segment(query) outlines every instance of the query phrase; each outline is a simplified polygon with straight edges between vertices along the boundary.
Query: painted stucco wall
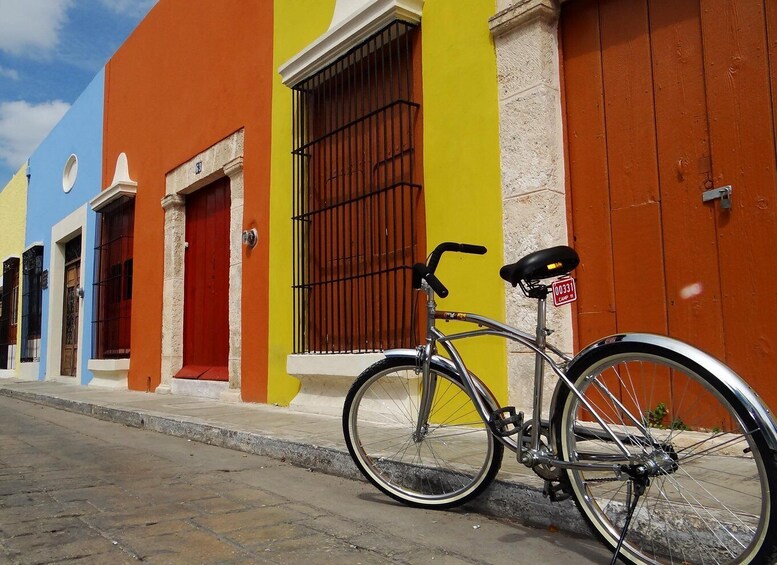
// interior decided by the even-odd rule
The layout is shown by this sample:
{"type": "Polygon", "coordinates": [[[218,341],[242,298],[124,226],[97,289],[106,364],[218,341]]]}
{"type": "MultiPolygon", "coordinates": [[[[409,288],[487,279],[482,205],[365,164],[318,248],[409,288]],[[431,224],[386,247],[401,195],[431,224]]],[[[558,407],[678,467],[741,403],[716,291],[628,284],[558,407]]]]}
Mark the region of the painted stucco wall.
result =
{"type": "MultiPolygon", "coordinates": [[[[89,208],[87,202],[100,192],[102,173],[102,132],[103,120],[104,70],[101,70],[94,78],[58,124],[30,157],[27,220],[25,234],[25,249],[36,243],[43,243],[44,269],[49,269],[49,288],[43,291],[40,360],[37,375],[40,379],[59,375],[60,360],[47,364],[49,333],[49,312],[59,304],[61,309],[62,296],[53,297],[51,290],[55,282],[52,278],[52,239],[52,229],[69,217],[69,223],[85,221],[85,225],[82,229],[82,245],[80,285],[86,293],[80,303],[79,362],[80,373],[76,378],[83,384],[87,384],[93,376],[86,369],[91,352],[92,337],[92,291],[96,216],[89,208]],[[64,166],[72,153],[78,157],[78,174],[74,185],[69,193],[64,193],[62,180],[64,166]]],[[[61,318],[52,322],[62,325],[61,318]]],[[[21,345],[21,330],[18,339],[21,345]]]]}
{"type": "MultiPolygon", "coordinates": [[[[27,203],[27,180],[26,176],[27,164],[25,163],[15,174],[5,187],[0,191],[0,226],[2,226],[3,235],[0,239],[0,263],[10,257],[20,258],[24,247],[27,203]]],[[[21,293],[19,299],[17,325],[21,319],[21,293]]],[[[13,366],[18,368],[19,358],[19,348],[16,347],[16,358],[13,366]]]]}
{"type": "Polygon", "coordinates": [[[26,175],[27,167],[26,162],[15,174],[8,183],[0,192],[0,223],[3,233],[0,243],[0,261],[11,256],[19,257],[24,246],[27,202],[27,180],[26,175]]]}
{"type": "MultiPolygon", "coordinates": [[[[500,192],[499,125],[496,56],[487,21],[494,11],[494,0],[469,0],[465,2],[451,2],[447,0],[425,0],[422,16],[424,137],[423,143],[427,241],[430,251],[438,242],[451,241],[484,245],[490,250],[485,256],[446,253],[436,274],[451,291],[448,297],[437,302],[440,309],[475,312],[500,320],[505,320],[505,284],[498,275],[503,262],[502,204],[500,192]]],[[[507,399],[506,344],[498,338],[478,338],[467,343],[457,344],[470,369],[484,381],[502,403],[507,399]]],[[[458,326],[452,323],[442,327],[445,332],[453,332],[458,326]]],[[[463,325],[459,329],[474,329],[463,325]]]]}
{"type": "MultiPolygon", "coordinates": [[[[489,34],[488,21],[494,10],[494,0],[455,2],[444,0],[426,0],[422,12],[423,142],[424,191],[426,204],[426,238],[429,249],[441,241],[456,241],[487,245],[490,251],[486,256],[447,254],[438,273],[452,292],[448,298],[440,301],[440,308],[474,311],[500,319],[504,317],[504,284],[497,274],[502,264],[502,242],[496,61],[493,43],[489,34]]],[[[273,85],[273,120],[270,272],[278,274],[270,279],[269,385],[268,401],[288,405],[300,387],[298,381],[286,374],[286,363],[292,345],[291,240],[291,92],[277,73],[273,85]]],[[[276,0],[274,64],[276,69],[317,38],[329,28],[335,8],[335,0],[291,2],[276,0]]],[[[501,401],[506,399],[506,349],[504,343],[489,337],[461,348],[475,373],[481,376],[501,401]]]]}
{"type": "MultiPolygon", "coordinates": [[[[145,390],[150,377],[152,390],[160,381],[164,216],[165,174],[240,128],[245,128],[245,195],[244,228],[258,227],[260,245],[243,255],[242,399],[289,404],[300,384],[285,372],[292,341],[291,244],[291,91],[281,83],[277,68],[330,28],[336,0],[276,1],[273,10],[259,11],[253,5],[237,2],[184,4],[179,0],[166,0],[159,3],[106,66],[106,103],[102,187],[109,185],[117,154],[127,153],[131,178],[137,181],[135,251],[135,281],[159,281],[155,284],[134,285],[129,388],[145,390]],[[196,36],[185,31],[197,27],[196,36]]],[[[427,204],[427,240],[430,246],[446,239],[484,244],[492,251],[484,257],[448,256],[439,273],[453,291],[442,307],[467,309],[502,318],[504,313],[504,289],[497,273],[502,260],[501,202],[499,196],[498,125],[495,56],[486,21],[493,11],[493,0],[451,4],[441,0],[427,0],[423,16],[424,185],[427,204]]],[[[504,399],[506,388],[505,345],[487,340],[465,349],[474,362],[473,369],[504,399]]]]}
{"type": "Polygon", "coordinates": [[[244,128],[244,201],[242,230],[257,227],[260,243],[251,251],[242,250],[242,328],[233,329],[236,339],[242,340],[242,400],[265,402],[267,385],[268,256],[274,237],[269,230],[269,162],[273,13],[272,3],[237,0],[161,0],[106,65],[105,131],[103,188],[110,185],[117,156],[123,151],[128,157],[130,179],[138,183],[135,204],[134,264],[129,387],[136,390],[156,389],[161,382],[165,217],[161,202],[165,194],[166,174],[244,128]]]}
{"type": "Polygon", "coordinates": [[[329,29],[335,6],[335,0],[275,0],[272,100],[272,158],[270,216],[270,254],[269,271],[274,274],[269,280],[269,316],[272,321],[268,336],[268,402],[287,405],[299,391],[299,382],[286,373],[287,356],[292,352],[293,321],[292,316],[292,259],[293,255],[291,222],[292,212],[292,97],[291,90],[281,83],[281,75],[276,72],[279,67],[329,29]]]}

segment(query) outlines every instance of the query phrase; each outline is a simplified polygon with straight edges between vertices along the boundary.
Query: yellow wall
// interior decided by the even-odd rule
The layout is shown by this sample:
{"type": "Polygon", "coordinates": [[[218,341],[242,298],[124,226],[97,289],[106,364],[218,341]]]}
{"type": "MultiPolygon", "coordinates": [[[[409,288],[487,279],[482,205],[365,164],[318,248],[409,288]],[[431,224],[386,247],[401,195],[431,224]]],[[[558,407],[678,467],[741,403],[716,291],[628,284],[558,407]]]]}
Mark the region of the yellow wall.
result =
{"type": "Polygon", "coordinates": [[[24,246],[27,194],[26,164],[21,167],[4,188],[0,192],[0,226],[2,226],[2,236],[0,240],[0,261],[10,256],[20,257],[24,246]]]}
{"type": "MultiPolygon", "coordinates": [[[[444,0],[426,0],[422,17],[423,115],[424,134],[423,145],[424,190],[426,202],[427,243],[430,249],[439,242],[448,240],[486,245],[491,250],[486,256],[446,255],[437,274],[452,291],[448,298],[440,301],[440,308],[473,311],[504,320],[504,285],[497,275],[503,258],[496,68],[495,54],[487,23],[495,10],[494,0],[470,0],[463,2],[444,0]]],[[[292,342],[291,241],[291,92],[276,74],[273,90],[273,134],[272,147],[270,272],[280,274],[270,277],[270,316],[268,402],[288,404],[299,389],[298,381],[288,376],[285,369],[292,342]]],[[[278,0],[275,4],[275,65],[276,69],[328,29],[335,4],[334,0],[278,0]]],[[[482,339],[462,348],[472,368],[503,402],[506,398],[506,347],[500,340],[482,339]]]]}
{"type": "MultiPolygon", "coordinates": [[[[21,258],[24,247],[26,220],[27,192],[26,164],[21,167],[4,188],[0,192],[0,226],[2,226],[2,237],[0,237],[0,263],[7,258],[12,256],[21,258]]],[[[21,324],[21,293],[19,293],[18,318],[17,323],[21,324]]],[[[20,348],[16,347],[16,354],[15,367],[19,367],[19,356],[20,348]]]]}
{"type": "MultiPolygon", "coordinates": [[[[498,96],[495,51],[487,20],[496,13],[494,0],[426,0],[422,16],[423,114],[424,139],[423,145],[424,188],[426,207],[427,244],[430,251],[438,242],[451,241],[485,245],[490,251],[484,256],[445,254],[437,274],[450,290],[450,297],[438,301],[439,309],[475,312],[504,321],[505,287],[497,272],[503,264],[503,247],[498,112],[498,96]]],[[[470,369],[481,377],[503,403],[507,397],[506,346],[503,341],[493,338],[479,338],[459,347],[470,369]]],[[[451,324],[441,327],[446,333],[457,327],[451,324]]]]}
{"type": "MultiPolygon", "coordinates": [[[[269,303],[268,393],[267,402],[288,405],[299,389],[299,382],[286,373],[286,359],[292,350],[293,323],[292,316],[292,228],[291,224],[292,208],[292,124],[292,91],[282,83],[280,75],[276,71],[273,86],[272,119],[272,146],[270,216],[269,303]]],[[[283,64],[326,31],[330,24],[336,0],[276,0],[274,7],[274,66],[276,70],[283,64]]]]}

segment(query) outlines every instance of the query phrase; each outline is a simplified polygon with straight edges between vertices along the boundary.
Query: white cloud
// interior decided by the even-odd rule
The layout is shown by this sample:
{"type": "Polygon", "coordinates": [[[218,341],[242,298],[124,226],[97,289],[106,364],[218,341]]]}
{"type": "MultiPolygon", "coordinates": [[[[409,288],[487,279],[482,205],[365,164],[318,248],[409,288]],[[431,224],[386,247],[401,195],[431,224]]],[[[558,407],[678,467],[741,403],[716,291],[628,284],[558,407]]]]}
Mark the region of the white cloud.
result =
{"type": "Polygon", "coordinates": [[[40,54],[51,50],[57,45],[60,33],[67,20],[67,12],[74,0],[0,0],[0,50],[15,55],[40,54]]]}
{"type": "Polygon", "coordinates": [[[71,107],[68,103],[56,100],[35,105],[24,101],[0,102],[0,159],[13,168],[21,166],[33,152],[67,111],[71,107]]]}
{"type": "Polygon", "coordinates": [[[0,77],[7,78],[15,81],[19,79],[19,75],[18,71],[0,66],[0,77]]]}
{"type": "Polygon", "coordinates": [[[144,16],[157,2],[157,0],[99,0],[103,5],[110,10],[118,14],[136,17],[144,16]]]}

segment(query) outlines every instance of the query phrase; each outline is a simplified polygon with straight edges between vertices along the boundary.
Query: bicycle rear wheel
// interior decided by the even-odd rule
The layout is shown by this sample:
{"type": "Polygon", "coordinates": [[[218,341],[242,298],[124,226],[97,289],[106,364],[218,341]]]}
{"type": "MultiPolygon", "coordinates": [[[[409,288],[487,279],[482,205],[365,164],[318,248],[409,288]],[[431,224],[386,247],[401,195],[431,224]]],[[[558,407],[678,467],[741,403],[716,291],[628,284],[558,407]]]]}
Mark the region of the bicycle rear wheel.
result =
{"type": "MultiPolygon", "coordinates": [[[[571,367],[568,375],[596,413],[615,432],[634,463],[643,464],[649,476],[644,494],[639,498],[621,550],[622,558],[630,563],[775,563],[777,535],[773,517],[777,486],[777,464],[760,431],[755,428],[747,408],[714,375],[685,356],[650,343],[631,343],[605,344],[571,367]]],[[[618,544],[635,490],[627,472],[616,472],[613,468],[630,462],[576,395],[567,389],[559,395],[555,434],[561,459],[573,462],[612,462],[613,470],[589,470],[569,469],[565,471],[579,509],[601,539],[613,549],[618,544]]]]}
{"type": "Polygon", "coordinates": [[[385,494],[410,506],[441,509],[463,504],[478,495],[493,481],[501,464],[504,448],[489,432],[457,375],[443,368],[431,369],[436,385],[429,418],[422,438],[415,437],[422,378],[413,361],[401,358],[386,358],[364,371],[350,389],[344,405],[343,428],[346,443],[353,460],[366,478],[385,494]]]}

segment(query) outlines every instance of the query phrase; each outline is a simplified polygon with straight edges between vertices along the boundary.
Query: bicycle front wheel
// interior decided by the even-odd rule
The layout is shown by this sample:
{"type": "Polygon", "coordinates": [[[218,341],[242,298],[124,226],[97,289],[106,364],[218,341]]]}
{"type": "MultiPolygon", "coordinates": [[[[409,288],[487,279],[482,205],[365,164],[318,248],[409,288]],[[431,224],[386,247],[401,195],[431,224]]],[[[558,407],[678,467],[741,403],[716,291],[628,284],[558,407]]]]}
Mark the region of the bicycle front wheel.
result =
{"type": "Polygon", "coordinates": [[[493,481],[501,464],[504,446],[493,438],[457,375],[443,368],[432,369],[432,376],[436,383],[428,422],[423,423],[421,435],[416,433],[422,378],[416,371],[416,366],[401,358],[386,358],[364,371],[349,390],[344,406],[343,427],[346,444],[355,463],[366,478],[385,494],[410,506],[441,509],[463,504],[478,495],[493,481]]]}
{"type": "Polygon", "coordinates": [[[777,534],[772,520],[774,499],[777,488],[777,464],[761,433],[753,425],[746,406],[726,389],[719,379],[701,366],[671,350],[648,343],[615,343],[601,347],[582,363],[573,365],[568,375],[589,406],[568,390],[561,394],[555,432],[561,459],[575,463],[611,463],[612,468],[595,470],[571,469],[565,470],[572,492],[583,515],[606,545],[616,548],[637,488],[624,468],[641,464],[648,476],[643,495],[638,498],[620,553],[629,563],[774,563],[777,534]],[[599,419],[615,432],[616,441],[609,436],[599,419]]]}

